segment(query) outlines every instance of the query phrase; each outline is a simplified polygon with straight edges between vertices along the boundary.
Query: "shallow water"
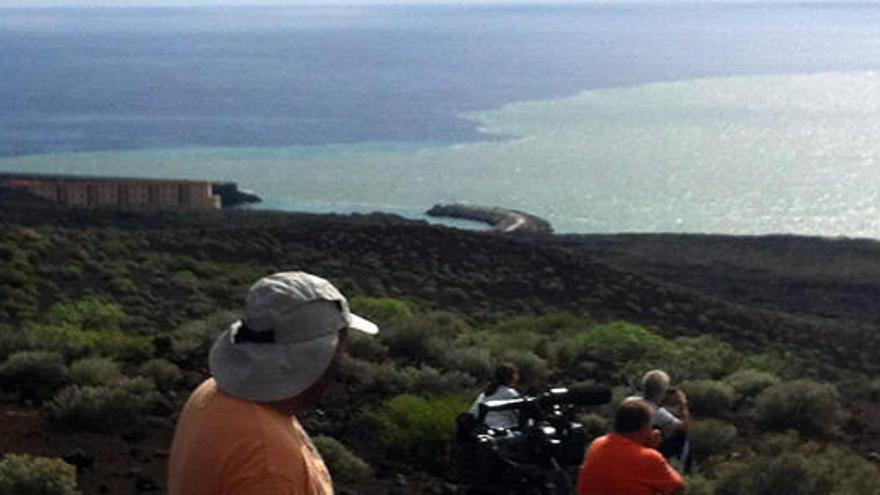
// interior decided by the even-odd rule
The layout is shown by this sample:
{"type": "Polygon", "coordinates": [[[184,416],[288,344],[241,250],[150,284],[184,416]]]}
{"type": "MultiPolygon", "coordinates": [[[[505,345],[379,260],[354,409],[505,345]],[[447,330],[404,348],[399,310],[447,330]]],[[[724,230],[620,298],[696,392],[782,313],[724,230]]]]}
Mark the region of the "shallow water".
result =
{"type": "Polygon", "coordinates": [[[428,146],[378,144],[264,149],[192,149],[35,156],[0,160],[0,168],[161,177],[219,177],[234,180],[266,197],[266,207],[312,211],[388,211],[415,217],[436,202],[459,201],[520,208],[547,218],[562,232],[666,231],[753,234],[786,232],[804,234],[880,237],[878,186],[880,182],[880,73],[858,73],[719,78],[590,91],[568,98],[511,104],[497,110],[467,115],[487,133],[507,136],[507,140],[428,146]]]}

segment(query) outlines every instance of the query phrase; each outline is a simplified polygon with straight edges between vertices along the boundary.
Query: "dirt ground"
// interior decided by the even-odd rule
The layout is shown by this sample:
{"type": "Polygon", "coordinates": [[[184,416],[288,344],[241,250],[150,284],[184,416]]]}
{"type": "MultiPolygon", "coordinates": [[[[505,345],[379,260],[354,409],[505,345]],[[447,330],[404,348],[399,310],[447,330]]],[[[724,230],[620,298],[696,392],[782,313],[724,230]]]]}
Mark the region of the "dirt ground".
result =
{"type": "Polygon", "coordinates": [[[39,408],[4,403],[0,405],[2,424],[0,431],[0,453],[25,453],[50,457],[61,457],[72,455],[85,465],[78,468],[77,481],[82,494],[106,494],[121,495],[152,493],[164,493],[164,478],[169,446],[173,432],[166,428],[155,428],[149,435],[129,433],[110,435],[87,433],[69,433],[50,430],[39,408]]]}

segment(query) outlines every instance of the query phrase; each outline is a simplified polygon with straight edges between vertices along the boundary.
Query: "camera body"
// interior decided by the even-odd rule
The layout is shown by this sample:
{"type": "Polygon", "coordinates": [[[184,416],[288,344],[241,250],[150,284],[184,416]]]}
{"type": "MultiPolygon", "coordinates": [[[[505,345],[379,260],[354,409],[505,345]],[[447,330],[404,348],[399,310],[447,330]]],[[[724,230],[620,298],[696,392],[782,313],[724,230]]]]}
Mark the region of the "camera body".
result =
{"type": "Polygon", "coordinates": [[[611,391],[606,387],[592,385],[569,388],[553,388],[539,395],[499,401],[491,401],[481,404],[476,417],[466,413],[459,417],[459,426],[452,460],[460,479],[471,485],[470,493],[493,494],[544,494],[565,495],[573,493],[573,479],[583,459],[589,438],[575,416],[580,406],[599,405],[610,401],[611,391]],[[517,425],[509,428],[491,428],[485,424],[486,414],[498,411],[516,411],[519,420],[517,425]]]}

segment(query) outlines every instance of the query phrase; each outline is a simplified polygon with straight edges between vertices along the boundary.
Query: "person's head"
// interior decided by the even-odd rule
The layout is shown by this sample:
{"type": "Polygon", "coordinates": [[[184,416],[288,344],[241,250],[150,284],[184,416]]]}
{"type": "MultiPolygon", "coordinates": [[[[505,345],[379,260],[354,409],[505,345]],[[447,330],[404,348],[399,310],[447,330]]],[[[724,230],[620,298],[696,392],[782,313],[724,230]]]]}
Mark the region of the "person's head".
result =
{"type": "Polygon", "coordinates": [[[495,380],[499,385],[513,386],[517,383],[519,376],[517,367],[511,363],[500,363],[495,370],[495,380]]]}
{"type": "Polygon", "coordinates": [[[379,332],[376,325],[351,313],[346,298],[331,284],[322,278],[303,272],[282,272],[262,278],[251,287],[248,293],[244,317],[220,335],[212,347],[209,357],[209,368],[220,389],[231,396],[252,402],[267,403],[287,413],[312,406],[321,396],[333,371],[340,349],[349,329],[359,330],[371,334],[379,332]]]}
{"type": "Polygon", "coordinates": [[[646,373],[643,378],[641,384],[641,388],[644,398],[658,403],[664,399],[670,384],[670,379],[667,373],[661,370],[651,370],[646,373]]]}
{"type": "Polygon", "coordinates": [[[648,443],[653,433],[652,423],[653,409],[648,403],[643,400],[638,399],[636,400],[626,400],[620,405],[616,413],[614,423],[614,432],[623,435],[633,438],[644,444],[648,443]]]}
{"type": "Polygon", "coordinates": [[[500,364],[496,367],[493,379],[487,386],[485,392],[488,396],[494,394],[498,387],[503,386],[513,387],[517,384],[519,377],[519,373],[517,368],[514,364],[505,362],[500,364]]]}

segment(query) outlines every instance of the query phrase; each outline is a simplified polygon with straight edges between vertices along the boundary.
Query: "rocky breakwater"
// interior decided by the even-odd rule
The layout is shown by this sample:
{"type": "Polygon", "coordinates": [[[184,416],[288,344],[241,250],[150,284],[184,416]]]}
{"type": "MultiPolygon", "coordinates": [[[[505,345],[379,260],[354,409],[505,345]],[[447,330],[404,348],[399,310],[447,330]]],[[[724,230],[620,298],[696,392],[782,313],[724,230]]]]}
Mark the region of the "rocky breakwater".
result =
{"type": "Polygon", "coordinates": [[[497,207],[490,207],[460,204],[437,204],[425,213],[433,217],[442,217],[464,219],[490,224],[490,231],[502,233],[548,234],[553,233],[553,227],[549,222],[541,218],[521,211],[497,207]]]}
{"type": "Polygon", "coordinates": [[[212,185],[212,191],[214,195],[218,195],[221,199],[221,203],[223,207],[232,207],[244,204],[257,203],[262,201],[261,197],[250,191],[239,189],[237,183],[233,182],[214,182],[212,185]]]}

